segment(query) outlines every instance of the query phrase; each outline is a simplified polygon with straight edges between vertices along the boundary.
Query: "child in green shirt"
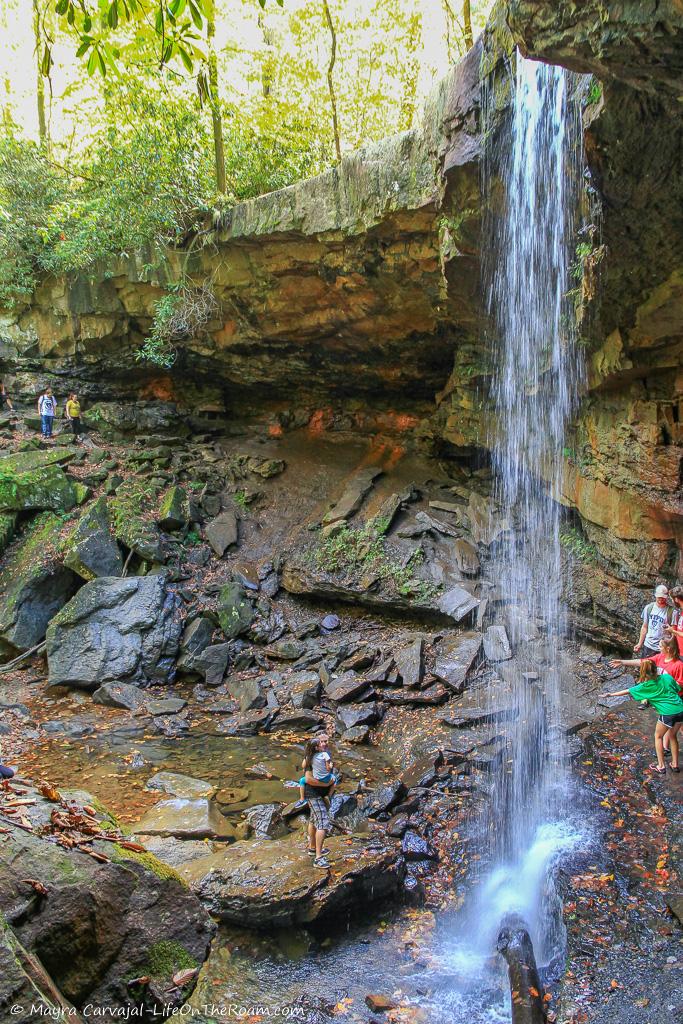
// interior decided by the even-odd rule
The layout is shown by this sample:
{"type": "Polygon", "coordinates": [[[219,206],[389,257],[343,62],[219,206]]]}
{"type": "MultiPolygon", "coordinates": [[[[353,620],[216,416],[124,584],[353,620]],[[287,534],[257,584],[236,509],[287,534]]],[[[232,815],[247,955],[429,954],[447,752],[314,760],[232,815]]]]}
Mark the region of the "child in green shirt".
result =
{"type": "Polygon", "coordinates": [[[671,755],[670,769],[674,772],[679,772],[678,756],[679,750],[677,735],[683,721],[683,702],[675,679],[667,673],[658,674],[658,668],[652,659],[644,659],[640,664],[639,681],[637,685],[620,691],[600,694],[600,698],[630,695],[636,701],[647,700],[659,714],[654,736],[657,763],[649,764],[649,769],[660,774],[666,773],[666,764],[664,758],[664,743],[666,738],[670,747],[671,755]]]}

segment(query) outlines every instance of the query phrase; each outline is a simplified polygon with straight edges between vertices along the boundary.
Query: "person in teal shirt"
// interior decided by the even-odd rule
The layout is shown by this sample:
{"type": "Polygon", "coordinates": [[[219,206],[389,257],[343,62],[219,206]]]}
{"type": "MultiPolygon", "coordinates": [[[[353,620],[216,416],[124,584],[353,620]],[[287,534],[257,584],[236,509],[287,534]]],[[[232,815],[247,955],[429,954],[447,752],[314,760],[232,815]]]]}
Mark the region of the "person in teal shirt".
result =
{"type": "Polygon", "coordinates": [[[664,756],[664,744],[666,739],[671,752],[670,769],[674,772],[679,772],[679,746],[677,738],[678,731],[683,723],[683,703],[676,680],[666,672],[660,674],[656,665],[651,659],[641,660],[639,680],[638,684],[630,688],[610,693],[599,694],[600,698],[623,696],[629,695],[636,701],[646,700],[659,714],[654,736],[657,763],[650,764],[649,769],[663,775],[667,771],[664,756]]]}

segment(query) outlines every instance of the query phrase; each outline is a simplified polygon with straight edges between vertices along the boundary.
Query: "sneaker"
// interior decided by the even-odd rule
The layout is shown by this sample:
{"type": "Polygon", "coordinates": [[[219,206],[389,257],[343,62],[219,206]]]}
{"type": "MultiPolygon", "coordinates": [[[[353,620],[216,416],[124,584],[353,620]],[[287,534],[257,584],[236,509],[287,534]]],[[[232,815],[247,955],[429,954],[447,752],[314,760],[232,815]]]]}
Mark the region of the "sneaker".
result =
{"type": "MultiPolygon", "coordinates": [[[[316,854],[315,849],[307,848],[307,854],[311,857],[315,858],[316,854]]],[[[329,850],[325,848],[321,852],[321,857],[324,857],[329,854],[329,850]]]]}
{"type": "Polygon", "coordinates": [[[303,809],[307,804],[307,800],[303,799],[298,799],[294,804],[292,808],[292,812],[294,812],[303,809]]]}
{"type": "Polygon", "coordinates": [[[647,708],[649,706],[649,702],[647,700],[643,701],[639,704],[639,710],[643,710],[647,708]]]}
{"type": "Polygon", "coordinates": [[[325,869],[329,869],[330,865],[326,857],[323,854],[323,856],[315,858],[313,862],[313,866],[317,868],[325,869]]]}

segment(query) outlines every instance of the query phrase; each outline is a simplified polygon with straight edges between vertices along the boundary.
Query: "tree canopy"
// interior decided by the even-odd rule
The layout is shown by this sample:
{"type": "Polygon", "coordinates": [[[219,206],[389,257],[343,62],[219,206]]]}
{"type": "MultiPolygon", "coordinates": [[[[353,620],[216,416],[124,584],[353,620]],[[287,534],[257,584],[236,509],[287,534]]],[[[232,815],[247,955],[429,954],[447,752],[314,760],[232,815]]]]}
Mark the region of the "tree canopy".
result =
{"type": "Polygon", "coordinates": [[[427,92],[481,26],[490,3],[455,0],[6,0],[0,15],[0,28],[7,43],[0,65],[3,132],[0,138],[0,306],[25,301],[42,273],[88,273],[119,257],[140,252],[155,267],[167,246],[187,236],[211,212],[320,172],[363,144],[417,124],[427,92]]]}

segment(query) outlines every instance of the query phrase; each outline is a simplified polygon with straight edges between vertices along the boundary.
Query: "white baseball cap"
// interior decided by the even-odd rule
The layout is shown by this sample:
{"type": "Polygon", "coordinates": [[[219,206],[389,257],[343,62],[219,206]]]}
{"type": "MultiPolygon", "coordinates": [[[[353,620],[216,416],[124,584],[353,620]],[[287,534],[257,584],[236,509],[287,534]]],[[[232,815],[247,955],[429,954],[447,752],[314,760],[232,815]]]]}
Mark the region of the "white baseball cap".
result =
{"type": "Polygon", "coordinates": [[[668,589],[665,585],[661,584],[656,587],[655,592],[655,598],[666,598],[670,595],[668,589]]]}

